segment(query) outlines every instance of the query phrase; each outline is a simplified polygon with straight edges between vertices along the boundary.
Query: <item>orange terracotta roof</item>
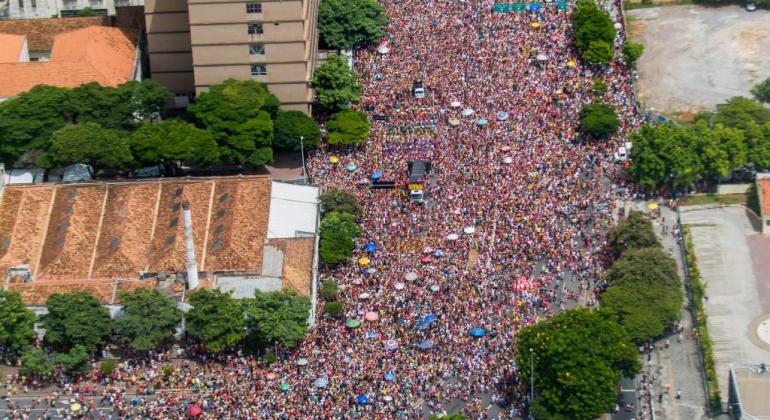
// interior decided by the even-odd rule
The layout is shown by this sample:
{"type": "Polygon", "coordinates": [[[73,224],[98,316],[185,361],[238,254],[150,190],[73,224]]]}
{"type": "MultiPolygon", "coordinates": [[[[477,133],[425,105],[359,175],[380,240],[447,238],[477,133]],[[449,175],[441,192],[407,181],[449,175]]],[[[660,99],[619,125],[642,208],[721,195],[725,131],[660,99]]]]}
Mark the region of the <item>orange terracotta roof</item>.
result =
{"type": "Polygon", "coordinates": [[[761,207],[762,216],[766,216],[770,215],[770,178],[764,178],[756,180],[760,189],[761,207]]]}
{"type": "Polygon", "coordinates": [[[36,19],[0,20],[0,33],[9,34],[23,35],[27,36],[28,44],[29,51],[51,51],[54,44],[54,39],[58,34],[95,25],[105,26],[108,22],[107,17],[94,16],[96,17],[78,17],[70,18],[36,19]]]}
{"type": "Polygon", "coordinates": [[[75,87],[85,83],[96,82],[104,86],[116,86],[132,79],[136,50],[133,42],[123,30],[109,27],[92,26],[57,36],[50,62],[9,63],[0,64],[0,97],[12,97],[24,92],[39,84],[45,84],[62,87],[75,87]]]}
{"type": "Polygon", "coordinates": [[[24,44],[25,39],[25,35],[16,35],[0,33],[0,63],[15,63],[19,61],[19,56],[24,44]]]}

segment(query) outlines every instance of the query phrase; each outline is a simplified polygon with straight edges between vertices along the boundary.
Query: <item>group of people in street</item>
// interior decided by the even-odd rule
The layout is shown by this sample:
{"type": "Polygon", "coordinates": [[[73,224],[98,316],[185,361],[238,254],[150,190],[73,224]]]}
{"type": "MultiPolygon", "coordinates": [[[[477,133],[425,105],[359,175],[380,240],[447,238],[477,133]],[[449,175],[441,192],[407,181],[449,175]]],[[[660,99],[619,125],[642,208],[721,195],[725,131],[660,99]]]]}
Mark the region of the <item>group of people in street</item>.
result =
{"type": "Polygon", "coordinates": [[[363,205],[362,231],[351,261],[322,269],[320,279],[337,281],[345,305],[342,317],[321,316],[299,347],[279,354],[279,361],[269,366],[245,355],[231,354],[216,357],[202,353],[176,365],[172,372],[162,371],[171,354],[160,354],[148,363],[116,369],[121,379],[77,396],[84,408],[97,407],[95,417],[180,419],[189,416],[225,419],[288,418],[415,418],[459,409],[470,418],[487,417],[489,404],[498,404],[501,419],[523,414],[526,384],[519,384],[514,359],[517,330],[575,304],[594,305],[592,280],[600,274],[604,263],[599,254],[620,194],[627,194],[620,167],[611,157],[639,122],[633,88],[634,75],[620,59],[603,69],[588,67],[579,61],[572,41],[570,13],[546,2],[540,11],[494,13],[492,0],[383,0],[390,22],[382,47],[356,50],[354,65],[364,89],[358,108],[383,118],[373,119],[370,140],[363,146],[347,148],[323,147],[310,153],[306,163],[312,183],[353,192],[363,205]],[[613,105],[622,121],[620,131],[600,141],[579,135],[577,123],[581,106],[594,100],[591,85],[600,77],[609,87],[602,100],[613,105]],[[425,204],[411,203],[406,192],[407,163],[418,159],[432,162],[425,204]],[[370,189],[372,172],[395,182],[395,189],[370,189]],[[425,97],[415,98],[411,90],[418,80],[428,89],[425,97]],[[366,243],[375,243],[376,251],[364,251],[366,243]],[[156,389],[151,397],[141,396],[149,388],[156,389]],[[97,410],[103,404],[115,410],[97,410]]]}

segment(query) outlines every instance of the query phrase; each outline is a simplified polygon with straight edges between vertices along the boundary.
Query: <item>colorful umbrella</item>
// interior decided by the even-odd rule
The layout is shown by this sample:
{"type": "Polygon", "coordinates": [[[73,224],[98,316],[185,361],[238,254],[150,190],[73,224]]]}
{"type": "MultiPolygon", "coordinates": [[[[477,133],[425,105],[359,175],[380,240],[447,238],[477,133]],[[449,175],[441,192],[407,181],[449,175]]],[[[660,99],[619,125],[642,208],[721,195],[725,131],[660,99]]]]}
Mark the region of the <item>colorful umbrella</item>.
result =
{"type": "Polygon", "coordinates": [[[319,388],[323,388],[327,386],[329,383],[329,379],[325,377],[321,377],[317,379],[316,379],[313,384],[317,387],[319,388]]]}
{"type": "Polygon", "coordinates": [[[193,417],[200,416],[203,412],[202,408],[196,405],[195,405],[188,407],[188,413],[187,411],[188,416],[193,417]]]}
{"type": "Polygon", "coordinates": [[[285,392],[290,390],[290,386],[287,384],[284,383],[279,386],[279,388],[280,390],[285,392]]]}
{"type": "Polygon", "coordinates": [[[541,27],[541,24],[537,22],[533,22],[531,25],[532,28],[537,29],[541,27]]]}
{"type": "Polygon", "coordinates": [[[499,121],[503,121],[507,120],[509,116],[507,112],[501,111],[499,112],[497,112],[496,116],[498,120],[499,121]]]}
{"type": "Polygon", "coordinates": [[[658,204],[654,203],[649,203],[647,207],[651,210],[655,210],[658,209],[658,204]]]}
{"type": "Polygon", "coordinates": [[[423,340],[425,341],[422,341],[417,344],[417,348],[421,349],[422,350],[428,350],[432,348],[434,346],[433,345],[432,341],[428,340],[423,340]]]}
{"type": "Polygon", "coordinates": [[[460,121],[459,119],[454,118],[450,118],[448,121],[449,125],[452,126],[459,126],[461,122],[460,121]]]}
{"type": "Polygon", "coordinates": [[[363,394],[362,394],[357,397],[357,403],[360,405],[365,405],[368,403],[369,399],[367,395],[363,394]]]}
{"type": "Polygon", "coordinates": [[[308,364],[308,360],[304,358],[301,358],[296,361],[296,365],[300,366],[304,366],[308,364]]]}
{"type": "Polygon", "coordinates": [[[374,171],[371,175],[371,179],[374,180],[380,179],[382,176],[382,172],[378,171],[374,171]]]}
{"type": "Polygon", "coordinates": [[[370,263],[370,259],[366,257],[362,257],[360,258],[359,258],[358,262],[361,266],[365,266],[369,264],[370,263]]]}
{"type": "Polygon", "coordinates": [[[365,319],[368,321],[373,322],[378,320],[379,318],[379,314],[378,316],[377,312],[370,311],[365,314],[365,319]]]}
{"type": "Polygon", "coordinates": [[[446,238],[447,240],[452,241],[457,240],[459,237],[459,235],[452,233],[453,234],[449,234],[446,238]]]}
{"type": "Polygon", "coordinates": [[[485,335],[485,331],[483,328],[479,327],[476,327],[472,329],[471,328],[470,335],[477,338],[483,337],[485,335]]]}
{"type": "Polygon", "coordinates": [[[333,164],[335,164],[339,162],[339,158],[335,156],[331,156],[329,159],[329,162],[333,164]]]}
{"type": "Polygon", "coordinates": [[[374,242],[370,242],[366,244],[365,244],[363,249],[368,253],[372,253],[376,252],[377,248],[376,244],[374,242]]]}
{"type": "Polygon", "coordinates": [[[405,275],[405,279],[408,281],[413,281],[417,279],[418,278],[418,274],[415,272],[410,272],[405,275]]]}
{"type": "Polygon", "coordinates": [[[441,288],[437,285],[431,285],[430,288],[431,291],[434,292],[438,292],[440,289],[441,288]]]}
{"type": "Polygon", "coordinates": [[[469,227],[464,228],[464,233],[467,234],[471,234],[475,233],[475,227],[471,226],[467,226],[469,227]]]}
{"type": "Polygon", "coordinates": [[[391,339],[389,340],[387,340],[385,344],[385,349],[389,351],[396,350],[394,349],[398,348],[398,344],[395,340],[391,339]]]}
{"type": "Polygon", "coordinates": [[[363,293],[361,293],[358,297],[360,298],[358,299],[364,300],[368,299],[370,296],[370,294],[366,292],[363,293]]]}
{"type": "Polygon", "coordinates": [[[357,169],[357,165],[356,165],[353,163],[349,163],[346,167],[346,168],[349,172],[353,172],[357,169]]]}
{"type": "Polygon", "coordinates": [[[358,328],[361,324],[360,320],[352,319],[346,322],[346,326],[351,329],[353,329],[358,328]]]}
{"type": "Polygon", "coordinates": [[[450,107],[454,108],[458,108],[461,107],[461,103],[458,101],[454,101],[450,103],[450,107]]]}
{"type": "Polygon", "coordinates": [[[513,162],[513,158],[508,156],[503,159],[503,163],[507,164],[511,164],[513,162]]]}
{"type": "Polygon", "coordinates": [[[473,115],[475,111],[474,110],[470,108],[465,108],[461,113],[462,116],[469,116],[473,115]]]}
{"type": "Polygon", "coordinates": [[[394,284],[394,288],[397,290],[401,290],[404,289],[405,285],[405,284],[401,282],[397,282],[394,284]]]}
{"type": "Polygon", "coordinates": [[[482,118],[477,120],[476,123],[477,126],[484,126],[488,124],[488,120],[482,118]]]}
{"type": "Polygon", "coordinates": [[[384,379],[387,381],[393,381],[396,379],[396,375],[392,372],[388,372],[384,375],[384,379]]]}
{"type": "Polygon", "coordinates": [[[566,62],[566,66],[569,68],[574,68],[576,65],[576,61],[572,59],[571,59],[566,62]]]}
{"type": "Polygon", "coordinates": [[[426,256],[421,259],[421,262],[427,264],[432,262],[433,261],[431,257],[430,256],[426,256]]]}

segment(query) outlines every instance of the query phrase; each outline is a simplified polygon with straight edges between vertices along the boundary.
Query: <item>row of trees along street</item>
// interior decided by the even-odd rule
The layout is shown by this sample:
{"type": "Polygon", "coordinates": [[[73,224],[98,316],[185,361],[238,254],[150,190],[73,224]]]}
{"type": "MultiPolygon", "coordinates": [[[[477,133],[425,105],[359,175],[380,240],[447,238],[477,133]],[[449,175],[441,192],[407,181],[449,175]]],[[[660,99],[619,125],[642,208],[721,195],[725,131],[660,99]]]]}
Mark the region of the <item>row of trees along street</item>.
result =
{"type": "Polygon", "coordinates": [[[0,318],[4,320],[0,325],[0,345],[7,362],[20,360],[23,373],[45,378],[54,372],[76,374],[91,370],[90,358],[109,345],[119,354],[141,358],[147,356],[149,351],[164,349],[174,342],[174,336],[184,316],[186,324],[188,343],[215,353],[237,348],[265,356],[266,361],[275,360],[275,353],[266,349],[287,349],[295,346],[305,333],[310,305],[309,299],[290,292],[255,292],[254,297],[236,300],[228,293],[203,289],[192,293],[189,302],[193,309],[184,315],[169,297],[154,289],[139,288],[133,291],[119,293],[119,300],[122,308],[114,320],[98,299],[86,292],[51,295],[46,303],[49,312],[39,319],[23,303],[19,294],[13,291],[0,291],[0,318]],[[38,320],[45,330],[44,341],[37,342],[33,327],[38,320]]]}
{"type": "Polygon", "coordinates": [[[618,384],[623,376],[633,377],[641,369],[637,346],[664,334],[680,316],[680,310],[683,303],[683,294],[675,260],[664,252],[649,219],[640,212],[631,212],[628,217],[608,232],[606,253],[612,262],[604,276],[600,310],[577,308],[561,313],[522,330],[518,335],[516,359],[520,386],[513,392],[522,392],[533,381],[535,398],[530,402],[530,413],[537,419],[595,419],[614,408],[618,397],[618,384]]]}

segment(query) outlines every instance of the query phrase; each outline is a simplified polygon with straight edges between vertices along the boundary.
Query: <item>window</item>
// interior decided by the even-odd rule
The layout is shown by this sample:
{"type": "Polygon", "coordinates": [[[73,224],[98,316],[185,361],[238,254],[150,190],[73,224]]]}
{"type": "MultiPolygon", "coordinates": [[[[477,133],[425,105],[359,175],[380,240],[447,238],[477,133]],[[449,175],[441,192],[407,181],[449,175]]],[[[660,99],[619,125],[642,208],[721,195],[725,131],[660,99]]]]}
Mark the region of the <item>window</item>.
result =
{"type": "Polygon", "coordinates": [[[19,6],[20,9],[24,9],[24,1],[22,0],[18,0],[19,6]]]}
{"type": "Polygon", "coordinates": [[[36,0],[31,0],[31,7],[34,9],[38,8],[37,7],[36,0]]]}
{"type": "Polygon", "coordinates": [[[249,47],[249,55],[265,54],[265,48],[264,44],[250,44],[249,47]]]}
{"type": "Polygon", "coordinates": [[[246,6],[247,13],[251,14],[252,13],[262,13],[262,4],[260,3],[247,3],[246,6]]]}
{"type": "Polygon", "coordinates": [[[263,27],[262,23],[252,23],[248,24],[248,33],[251,35],[259,35],[263,34],[263,27]]]}
{"type": "Polygon", "coordinates": [[[267,74],[266,65],[264,64],[252,64],[251,67],[251,75],[254,76],[262,76],[267,74]]]}

